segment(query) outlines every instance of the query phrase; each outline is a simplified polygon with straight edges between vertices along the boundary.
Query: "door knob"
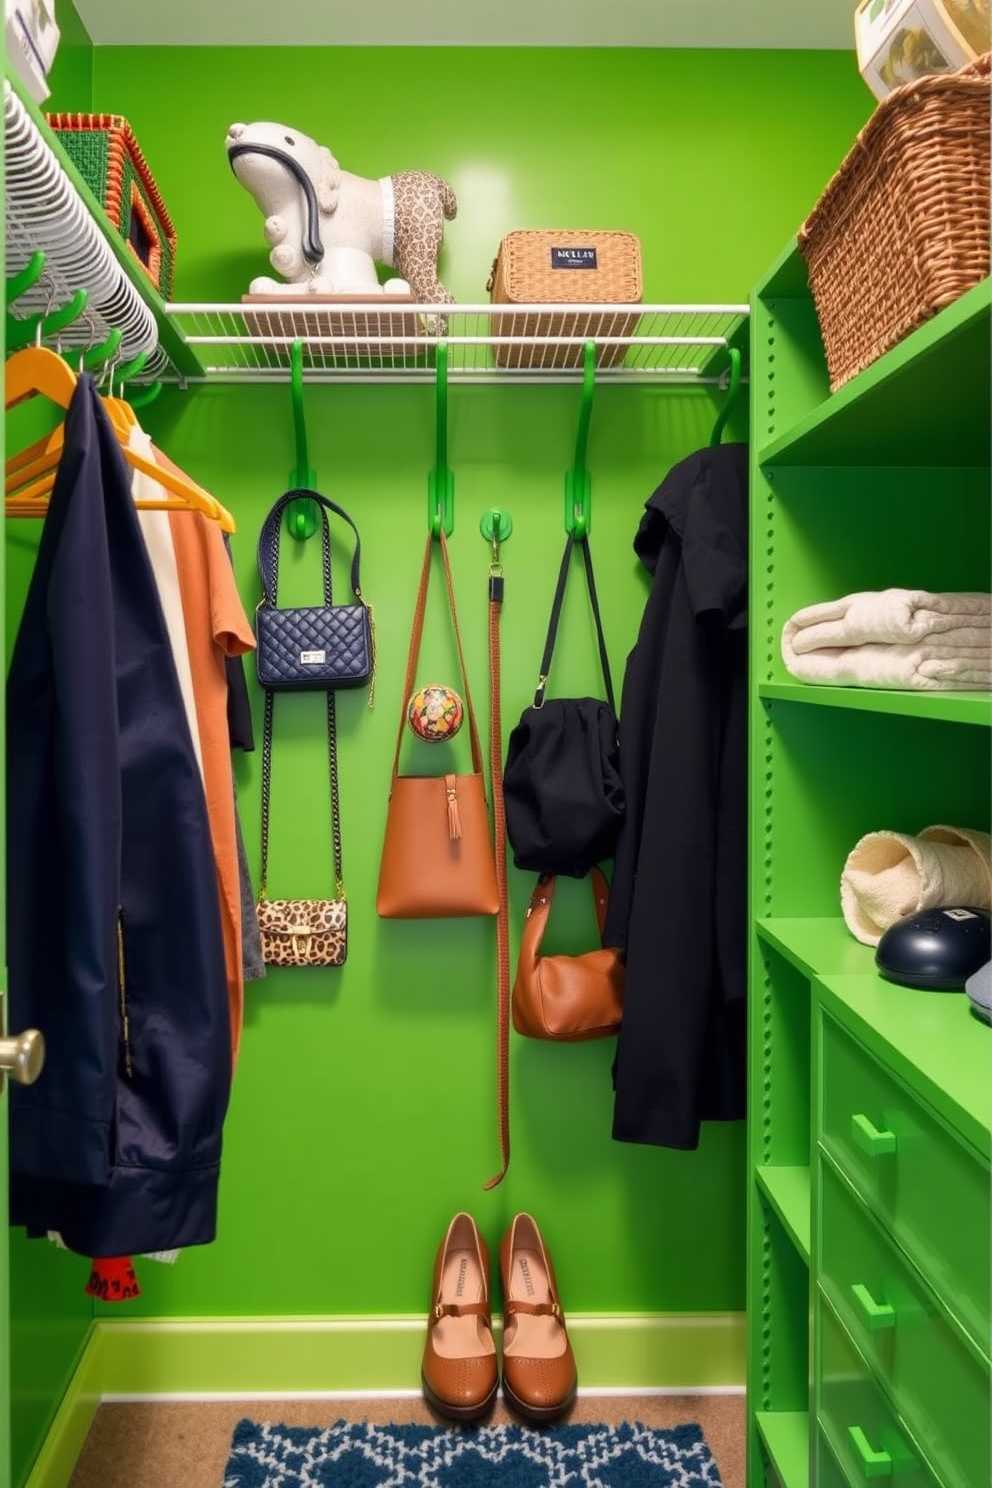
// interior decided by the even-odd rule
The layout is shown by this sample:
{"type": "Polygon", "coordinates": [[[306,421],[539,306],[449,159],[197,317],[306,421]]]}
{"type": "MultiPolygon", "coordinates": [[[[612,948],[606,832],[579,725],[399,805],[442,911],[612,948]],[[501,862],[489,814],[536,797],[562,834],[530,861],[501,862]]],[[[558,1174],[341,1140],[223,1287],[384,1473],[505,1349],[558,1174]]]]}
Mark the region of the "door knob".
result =
{"type": "Polygon", "coordinates": [[[28,1029],[17,1037],[0,1037],[0,1088],[2,1088],[3,1072],[8,1072],[14,1080],[21,1084],[28,1085],[33,1083],[41,1073],[45,1058],[45,1045],[43,1035],[37,1029],[28,1029]]]}

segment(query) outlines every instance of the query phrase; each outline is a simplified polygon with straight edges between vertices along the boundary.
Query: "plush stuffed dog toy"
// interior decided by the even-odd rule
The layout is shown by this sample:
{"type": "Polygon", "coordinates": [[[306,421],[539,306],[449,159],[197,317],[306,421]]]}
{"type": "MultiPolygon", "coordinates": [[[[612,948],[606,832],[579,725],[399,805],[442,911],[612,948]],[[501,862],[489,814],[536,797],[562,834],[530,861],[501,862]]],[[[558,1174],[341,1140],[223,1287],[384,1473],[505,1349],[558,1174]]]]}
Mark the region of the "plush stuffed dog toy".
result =
{"type": "Polygon", "coordinates": [[[454,299],[437,278],[437,258],[442,244],[444,220],[456,216],[457,205],[453,190],[444,180],[426,171],[405,171],[371,181],[342,170],[330,150],[298,131],[275,122],[233,123],[226,136],[226,150],[234,173],[265,215],[264,235],[272,248],[269,262],[287,283],[264,276],[253,279],[250,293],[377,295],[381,293],[412,293],[418,303],[450,303],[454,299]],[[396,269],[400,276],[380,285],[376,272],[377,262],[396,269]]]}

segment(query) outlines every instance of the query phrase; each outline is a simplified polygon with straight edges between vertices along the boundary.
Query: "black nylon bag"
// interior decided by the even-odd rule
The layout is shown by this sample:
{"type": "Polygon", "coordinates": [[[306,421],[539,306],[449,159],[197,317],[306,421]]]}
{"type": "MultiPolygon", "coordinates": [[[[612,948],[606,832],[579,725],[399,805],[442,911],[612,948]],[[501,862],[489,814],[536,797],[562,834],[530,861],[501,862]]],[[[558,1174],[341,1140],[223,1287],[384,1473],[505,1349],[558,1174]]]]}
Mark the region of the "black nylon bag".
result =
{"type": "Polygon", "coordinates": [[[581,541],[587,585],[595,623],[606,698],[544,699],[574,543],[569,536],[560,569],[534,704],[526,709],[509,737],[503,784],[508,838],[513,849],[515,866],[529,871],[582,878],[596,865],[613,857],[624,810],[624,792],[619,770],[618,722],[588,543],[581,541]]]}

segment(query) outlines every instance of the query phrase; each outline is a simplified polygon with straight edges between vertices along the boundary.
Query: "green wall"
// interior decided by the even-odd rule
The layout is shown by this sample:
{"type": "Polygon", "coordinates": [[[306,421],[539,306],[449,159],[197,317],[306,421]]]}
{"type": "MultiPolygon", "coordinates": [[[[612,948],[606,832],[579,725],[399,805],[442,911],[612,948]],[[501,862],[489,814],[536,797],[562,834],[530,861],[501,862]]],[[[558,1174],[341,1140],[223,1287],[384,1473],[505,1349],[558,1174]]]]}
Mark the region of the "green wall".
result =
{"type": "MultiPolygon", "coordinates": [[[[740,1309],[744,1295],[744,1140],[741,1126],[708,1126],[695,1154],[612,1143],[611,1043],[561,1048],[513,1039],[513,1162],[506,1182],[489,1194],[480,1186],[496,1167],[493,926],[486,922],[379,923],[373,903],[403,665],[424,534],[426,475],[432,461],[432,397],[429,387],[319,387],[307,390],[312,459],[324,491],[347,506],[362,530],[365,590],[377,608],[381,662],[376,709],[346,694],[339,705],[345,868],[350,900],[350,957],[342,972],[275,972],[247,989],[247,1027],[225,1140],[219,1241],[166,1267],[141,1265],[142,1296],[127,1315],[400,1313],[426,1307],[432,1252],[453,1210],[468,1206],[493,1244],[516,1209],[534,1211],[553,1249],[567,1308],[600,1312],[740,1309]]],[[[228,170],[222,140],[232,120],[275,117],[328,143],[345,167],[370,176],[418,165],[446,174],[459,195],[459,218],[449,226],[442,274],[460,300],[479,299],[501,234],[521,225],[618,226],[642,238],[647,301],[741,300],[810,207],[872,105],[849,55],[786,53],[268,49],[98,50],[94,53],[92,106],[128,116],[170,206],[178,231],[176,299],[237,300],[267,263],[259,213],[228,170]]],[[[474,688],[485,726],[486,549],[476,527],[486,507],[505,504],[516,524],[506,552],[504,715],[508,730],[531,695],[560,547],[562,478],[575,442],[576,395],[572,388],[453,388],[449,447],[457,485],[453,559],[474,688]]],[[[603,388],[592,416],[593,544],[617,684],[647,593],[630,546],[644,502],[672,463],[707,438],[713,404],[704,391],[603,388]]],[[[292,465],[292,429],[286,389],[213,387],[167,392],[142,418],[165,449],[235,513],[237,573],[249,611],[258,597],[253,551],[260,522],[292,465]]],[[[320,698],[279,699],[274,773],[271,890],[288,896],[326,893],[331,883],[320,698]]],[[[553,684],[560,693],[597,686],[591,630],[576,586],[567,608],[553,684]]],[[[585,886],[565,884],[556,913],[558,948],[590,944],[585,886]]],[[[452,648],[434,607],[420,675],[454,680],[452,648]]],[[[259,757],[238,761],[243,824],[256,863],[259,757]]],[[[314,595],[315,552],[287,552],[285,601],[314,595]]],[[[512,871],[514,948],[531,880],[512,871]]],[[[18,531],[10,584],[26,583],[29,536],[18,531]]]]}
{"type": "Polygon", "coordinates": [[[175,298],[236,299],[256,273],[268,273],[261,214],[232,176],[224,153],[225,130],[234,120],[277,119],[327,142],[344,168],[373,177],[409,167],[428,167],[450,180],[459,198],[459,216],[447,229],[443,272],[452,291],[463,301],[484,299],[487,274],[502,233],[517,226],[617,226],[640,234],[647,301],[742,299],[806,214],[872,106],[852,53],[544,49],[96,48],[93,106],[128,115],[173,214],[179,236],[175,298]]]}

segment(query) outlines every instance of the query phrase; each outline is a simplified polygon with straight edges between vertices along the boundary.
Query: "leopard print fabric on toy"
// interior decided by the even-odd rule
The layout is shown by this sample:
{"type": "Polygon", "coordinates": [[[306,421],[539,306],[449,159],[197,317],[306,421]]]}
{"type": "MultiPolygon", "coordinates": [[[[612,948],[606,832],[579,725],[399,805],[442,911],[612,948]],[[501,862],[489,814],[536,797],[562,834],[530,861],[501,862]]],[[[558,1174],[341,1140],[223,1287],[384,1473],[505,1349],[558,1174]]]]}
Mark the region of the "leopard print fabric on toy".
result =
{"type": "Polygon", "coordinates": [[[343,898],[332,900],[262,900],[258,902],[257,913],[264,962],[270,966],[342,966],[347,956],[347,903],[343,898]]]}
{"type": "Polygon", "coordinates": [[[454,303],[454,297],[438,279],[437,260],[442,246],[444,221],[455,217],[457,210],[456,200],[450,184],[428,171],[410,170],[392,174],[392,182],[395,214],[393,263],[400,274],[409,282],[414,298],[422,303],[454,303]]]}

